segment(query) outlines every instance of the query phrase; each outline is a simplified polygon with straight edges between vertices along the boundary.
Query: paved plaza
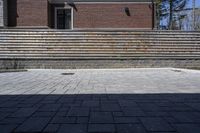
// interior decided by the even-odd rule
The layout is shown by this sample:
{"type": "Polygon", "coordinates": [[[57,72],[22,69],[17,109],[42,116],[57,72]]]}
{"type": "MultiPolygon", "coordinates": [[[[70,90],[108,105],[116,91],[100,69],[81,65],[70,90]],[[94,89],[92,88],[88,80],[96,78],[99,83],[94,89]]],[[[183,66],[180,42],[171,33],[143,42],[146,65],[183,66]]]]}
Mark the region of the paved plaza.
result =
{"type": "Polygon", "coordinates": [[[97,70],[93,69],[89,70],[29,70],[26,72],[22,72],[0,73],[0,133],[88,133],[200,133],[200,71],[196,70],[192,70],[169,68],[159,68],[145,69],[103,69],[97,70]]]}

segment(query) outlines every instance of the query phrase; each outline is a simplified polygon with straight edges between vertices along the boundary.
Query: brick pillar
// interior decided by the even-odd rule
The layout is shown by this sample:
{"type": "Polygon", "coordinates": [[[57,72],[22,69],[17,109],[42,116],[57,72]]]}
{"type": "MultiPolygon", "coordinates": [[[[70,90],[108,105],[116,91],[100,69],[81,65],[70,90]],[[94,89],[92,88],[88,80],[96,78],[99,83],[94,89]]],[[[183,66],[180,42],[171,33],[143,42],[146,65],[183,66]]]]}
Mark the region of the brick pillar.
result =
{"type": "Polygon", "coordinates": [[[3,7],[4,3],[3,0],[0,0],[0,27],[3,27],[4,25],[4,20],[3,17],[4,19],[4,14],[3,7]]]}
{"type": "Polygon", "coordinates": [[[8,13],[7,9],[8,11],[7,7],[8,3],[7,5],[7,0],[3,0],[4,2],[4,26],[7,26],[8,22],[8,18],[7,11],[8,13]]]}
{"type": "Polygon", "coordinates": [[[7,26],[7,0],[0,0],[0,27],[4,27],[7,26]]]}

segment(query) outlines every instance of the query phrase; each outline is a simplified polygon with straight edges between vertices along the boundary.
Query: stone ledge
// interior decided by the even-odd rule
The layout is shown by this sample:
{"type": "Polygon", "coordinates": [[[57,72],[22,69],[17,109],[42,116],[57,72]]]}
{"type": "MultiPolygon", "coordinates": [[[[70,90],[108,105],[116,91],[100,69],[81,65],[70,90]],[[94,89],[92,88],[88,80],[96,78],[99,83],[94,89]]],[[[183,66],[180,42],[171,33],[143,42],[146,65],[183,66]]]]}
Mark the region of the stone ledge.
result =
{"type": "Polygon", "coordinates": [[[56,60],[34,59],[22,60],[24,59],[10,60],[0,59],[0,69],[86,69],[95,68],[99,69],[104,68],[147,68],[152,67],[150,68],[167,67],[186,68],[200,68],[200,59],[195,60],[195,59],[176,60],[158,59],[153,59],[145,60],[141,59],[135,60],[89,60],[70,60],[60,59],[56,60]]]}
{"type": "Polygon", "coordinates": [[[0,73],[4,73],[15,72],[25,72],[29,70],[23,69],[2,69],[1,68],[0,73]]]}

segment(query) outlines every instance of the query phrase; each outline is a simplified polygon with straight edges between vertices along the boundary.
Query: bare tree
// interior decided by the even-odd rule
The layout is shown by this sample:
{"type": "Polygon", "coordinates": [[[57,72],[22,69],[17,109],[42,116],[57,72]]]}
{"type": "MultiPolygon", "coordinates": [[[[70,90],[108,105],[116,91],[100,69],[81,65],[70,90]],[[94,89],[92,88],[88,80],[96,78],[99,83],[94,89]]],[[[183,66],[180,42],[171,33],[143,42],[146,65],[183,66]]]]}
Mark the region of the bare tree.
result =
{"type": "Polygon", "coordinates": [[[193,18],[192,16],[193,20],[192,19],[193,23],[193,30],[195,30],[196,25],[195,27],[196,23],[195,14],[195,6],[196,8],[195,3],[197,1],[193,0],[192,2],[193,10],[193,16],[192,14],[193,18]]]}
{"type": "Polygon", "coordinates": [[[196,30],[200,31],[200,9],[197,9],[195,12],[195,30],[196,30]]]}
{"type": "Polygon", "coordinates": [[[178,21],[176,14],[181,11],[184,10],[185,7],[188,1],[189,0],[155,0],[155,1],[157,5],[156,8],[157,6],[157,21],[158,29],[161,25],[161,27],[166,26],[166,29],[171,29],[169,30],[177,29],[177,26],[180,27],[176,24],[178,24],[177,19],[178,21]],[[167,23],[168,24],[160,25],[160,23],[164,20],[168,20],[167,23]]]}

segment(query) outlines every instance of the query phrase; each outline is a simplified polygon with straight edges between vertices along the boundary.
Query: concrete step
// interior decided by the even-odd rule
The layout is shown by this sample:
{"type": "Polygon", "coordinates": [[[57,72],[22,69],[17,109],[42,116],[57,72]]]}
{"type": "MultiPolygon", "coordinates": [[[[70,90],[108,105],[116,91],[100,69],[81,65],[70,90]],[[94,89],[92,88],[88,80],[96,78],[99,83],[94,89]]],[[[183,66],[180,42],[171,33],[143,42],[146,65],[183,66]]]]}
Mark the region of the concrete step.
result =
{"type": "MultiPolygon", "coordinates": [[[[22,55],[23,56],[19,56],[11,55],[13,56],[7,55],[1,55],[0,53],[0,60],[15,60],[13,61],[23,60],[27,61],[27,62],[32,59],[40,61],[45,60],[62,60],[63,62],[68,60],[70,61],[74,61],[78,60],[79,61],[92,60],[111,60],[109,61],[116,60],[146,60],[148,61],[149,59],[154,60],[168,60],[166,61],[174,60],[178,60],[176,59],[183,60],[199,60],[200,58],[200,57],[198,54],[197,56],[193,55],[175,55],[169,56],[171,55],[166,56],[158,55],[146,55],[128,56],[66,56],[56,56],[52,57],[47,55],[48,56],[29,56],[29,57],[22,55]]],[[[54,64],[48,64],[51,65],[56,65],[54,64]]],[[[192,67],[192,64],[191,65],[192,67]]]]}
{"type": "Polygon", "coordinates": [[[103,38],[116,37],[121,38],[128,37],[126,38],[131,38],[142,37],[146,38],[151,37],[158,38],[162,37],[163,38],[176,38],[174,37],[181,38],[185,37],[190,38],[200,38],[200,34],[194,35],[178,35],[180,34],[174,35],[170,35],[172,34],[167,35],[159,34],[161,35],[154,34],[144,35],[146,34],[142,35],[134,35],[136,34],[129,35],[131,34],[123,35],[119,34],[113,35],[108,34],[102,35],[75,35],[71,34],[67,35],[59,34],[61,35],[55,35],[57,34],[53,35],[45,34],[46,35],[32,34],[29,35],[25,34],[17,34],[19,35],[13,34],[2,34],[0,33],[1,36],[0,37],[3,38],[7,37],[8,38],[12,38],[25,37],[42,38],[60,37],[66,38],[70,37],[74,38],[73,37],[79,38],[83,37],[84,38],[96,38],[94,37],[103,38]]]}
{"type": "Polygon", "coordinates": [[[198,46],[200,45],[200,41],[199,43],[194,41],[190,42],[182,41],[175,42],[177,41],[168,41],[162,42],[158,41],[146,42],[142,42],[142,43],[139,41],[132,41],[131,43],[129,42],[95,42],[97,43],[91,42],[55,42],[36,42],[4,42],[0,43],[0,46],[34,46],[32,47],[38,46],[42,46],[57,47],[61,46],[60,47],[64,46],[69,47],[76,46],[74,47],[85,46],[111,46],[109,47],[117,46],[115,47],[122,46],[155,46],[188,46],[198,46]]]}
{"type": "Polygon", "coordinates": [[[1,54],[10,54],[21,55],[19,54],[26,55],[33,55],[31,54],[41,55],[45,54],[50,55],[68,55],[66,56],[70,55],[81,54],[85,55],[90,54],[96,55],[100,54],[104,55],[102,54],[119,55],[125,54],[123,55],[128,55],[132,56],[130,55],[141,54],[176,54],[174,55],[179,54],[187,54],[196,55],[200,55],[200,51],[191,52],[187,51],[151,51],[139,50],[137,51],[0,51],[1,54]]]}
{"type": "Polygon", "coordinates": [[[58,46],[54,45],[10,45],[0,44],[0,48],[13,49],[45,49],[130,49],[147,48],[151,48],[155,49],[159,48],[164,49],[172,49],[170,48],[179,49],[188,49],[192,48],[195,49],[199,49],[200,47],[200,45],[196,44],[175,45],[171,44],[167,44],[159,45],[161,44],[143,45],[139,45],[141,44],[135,45],[137,44],[129,45],[56,45],[58,46]]]}
{"type": "Polygon", "coordinates": [[[76,53],[81,52],[79,53],[86,52],[103,52],[101,53],[106,52],[111,52],[115,53],[120,52],[145,52],[143,53],[148,52],[186,52],[184,53],[191,52],[189,53],[195,52],[199,52],[200,50],[200,49],[180,49],[176,48],[178,49],[170,48],[165,49],[163,48],[156,48],[158,49],[152,48],[139,48],[135,49],[0,49],[0,52],[34,52],[32,53],[36,52],[38,53],[43,52],[47,52],[51,53],[52,52],[62,52],[66,53],[71,52],[76,53]]]}
{"type": "Polygon", "coordinates": [[[186,46],[172,46],[174,45],[170,46],[161,46],[163,45],[157,46],[150,46],[146,45],[142,46],[138,45],[139,46],[1,46],[0,44],[0,49],[4,49],[7,50],[5,49],[14,50],[28,50],[32,49],[37,50],[60,50],[65,49],[63,50],[77,49],[81,49],[79,50],[86,49],[100,49],[104,50],[109,49],[125,49],[123,50],[128,49],[126,50],[133,49],[163,49],[184,49],[186,50],[191,49],[200,50],[200,46],[199,45],[195,46],[194,45],[186,46]]]}
{"type": "Polygon", "coordinates": [[[177,42],[182,43],[196,43],[200,44],[200,40],[195,40],[197,41],[193,40],[181,39],[177,40],[179,39],[169,40],[165,39],[161,40],[157,39],[156,41],[155,39],[149,40],[142,40],[134,39],[136,40],[129,39],[131,40],[124,40],[120,39],[118,40],[114,39],[100,40],[102,39],[96,40],[98,39],[90,40],[76,40],[78,39],[72,40],[67,39],[65,40],[0,40],[0,44],[5,43],[39,43],[37,42],[42,43],[59,43],[57,42],[62,43],[95,43],[93,44],[98,43],[156,43],[154,42],[160,43],[165,42],[172,43],[176,44],[177,42]]]}
{"type": "Polygon", "coordinates": [[[153,65],[161,66],[163,61],[168,66],[174,63],[178,66],[187,66],[191,67],[196,66],[200,66],[200,32],[165,31],[122,31],[118,30],[114,31],[71,31],[59,30],[37,29],[0,29],[0,65],[6,68],[12,67],[14,68],[18,67],[29,68],[40,68],[44,66],[48,66],[48,68],[66,68],[66,65],[70,67],[74,63],[79,65],[80,67],[85,66],[88,68],[88,62],[92,62],[90,69],[92,65],[99,66],[99,61],[105,65],[108,64],[116,67],[115,62],[119,62],[125,60],[132,66],[134,66],[134,62],[139,62],[136,64],[149,64],[149,66],[155,66],[153,65]]]}
{"type": "Polygon", "coordinates": [[[54,55],[50,54],[4,54],[0,53],[0,59],[36,59],[73,59],[71,60],[76,59],[131,59],[138,58],[142,59],[146,58],[163,59],[168,59],[168,60],[172,58],[176,59],[177,58],[185,59],[185,60],[190,58],[191,59],[200,59],[200,55],[198,54],[174,54],[170,53],[166,54],[161,53],[149,54],[150,53],[144,54],[108,54],[52,54],[54,55]]]}
{"type": "Polygon", "coordinates": [[[11,37],[0,37],[1,42],[6,41],[21,41],[19,40],[23,41],[27,40],[35,42],[33,41],[53,41],[51,40],[56,41],[71,41],[69,40],[74,41],[74,40],[77,41],[96,41],[100,40],[105,41],[116,40],[116,41],[120,40],[133,41],[135,40],[148,41],[158,40],[163,41],[170,41],[168,40],[175,41],[200,41],[200,38],[186,38],[188,37],[182,38],[169,38],[171,37],[165,38],[156,38],[152,37],[146,38],[142,37],[132,38],[123,37],[125,38],[114,37],[110,37],[106,38],[107,37],[103,38],[105,37],[99,38],[100,37],[92,38],[84,38],[86,37],[79,38],[63,37],[64,38],[59,37],[55,38],[53,37],[45,38],[41,38],[23,37],[9,38],[11,37]]]}

